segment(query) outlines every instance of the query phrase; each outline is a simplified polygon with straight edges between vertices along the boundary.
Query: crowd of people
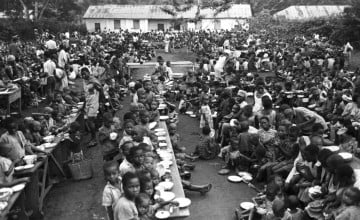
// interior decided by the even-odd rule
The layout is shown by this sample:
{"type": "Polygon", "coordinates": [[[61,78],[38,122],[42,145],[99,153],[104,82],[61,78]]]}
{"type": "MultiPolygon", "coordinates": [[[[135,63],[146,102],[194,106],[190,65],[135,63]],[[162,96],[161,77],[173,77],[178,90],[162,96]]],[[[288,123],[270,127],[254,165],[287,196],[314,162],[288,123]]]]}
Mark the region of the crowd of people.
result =
{"type": "Polygon", "coordinates": [[[67,124],[65,118],[79,102],[84,102],[85,129],[92,138],[87,147],[100,146],[104,162],[104,173],[107,183],[103,192],[102,204],[106,209],[109,219],[153,219],[155,211],[165,206],[177,206],[172,202],[165,202],[160,199],[156,187],[161,180],[170,180],[171,176],[159,170],[156,164],[160,159],[155,150],[160,147],[154,131],[150,129],[149,124],[160,121],[161,116],[166,116],[167,126],[182,180],[183,189],[205,194],[211,190],[212,184],[196,185],[189,181],[196,160],[213,160],[218,157],[225,162],[219,174],[246,172],[254,181],[248,185],[261,192],[253,200],[256,205],[249,213],[236,211],[238,218],[263,219],[328,219],[347,220],[356,219],[360,209],[360,192],[356,185],[355,159],[360,153],[359,147],[360,105],[359,70],[350,68],[353,48],[349,43],[344,46],[333,45],[328,39],[315,34],[281,39],[264,30],[258,33],[219,31],[198,31],[200,32],[132,33],[126,31],[94,33],[83,36],[78,33],[64,33],[54,36],[45,31],[34,43],[22,42],[15,36],[10,44],[2,44],[0,56],[0,90],[9,90],[21,86],[24,106],[46,104],[45,112],[20,121],[9,118],[2,121],[7,131],[0,138],[1,169],[2,185],[13,184],[13,180],[9,176],[14,163],[18,164],[23,156],[41,150],[33,147],[43,143],[42,137],[66,130],[70,133],[67,141],[71,154],[71,160],[81,160],[84,156],[79,143],[82,136],[78,122],[67,124]],[[162,41],[166,53],[174,52],[174,48],[186,47],[197,55],[193,68],[180,77],[172,71],[171,62],[156,54],[157,45],[155,41],[162,41]],[[181,144],[177,127],[179,114],[187,114],[199,120],[201,138],[192,153],[181,144]],[[126,62],[142,63],[156,58],[158,64],[142,78],[135,80],[130,77],[126,68],[126,62]],[[131,103],[128,112],[122,113],[123,100],[126,95],[131,95],[131,103]]]}

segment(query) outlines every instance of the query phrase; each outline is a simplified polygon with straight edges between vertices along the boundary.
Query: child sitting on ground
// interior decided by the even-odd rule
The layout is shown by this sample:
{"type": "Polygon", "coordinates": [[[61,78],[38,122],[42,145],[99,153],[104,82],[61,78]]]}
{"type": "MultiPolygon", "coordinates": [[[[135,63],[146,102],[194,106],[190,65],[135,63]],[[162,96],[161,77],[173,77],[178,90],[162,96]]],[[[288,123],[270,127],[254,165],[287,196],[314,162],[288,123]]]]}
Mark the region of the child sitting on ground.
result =
{"type": "Polygon", "coordinates": [[[202,134],[203,134],[201,142],[196,146],[195,150],[194,155],[199,156],[200,159],[207,160],[214,159],[217,155],[219,152],[219,147],[214,138],[209,136],[211,135],[210,134],[211,130],[209,126],[204,126],[202,129],[202,134]]]}
{"type": "Polygon", "coordinates": [[[107,212],[109,220],[113,220],[114,218],[114,214],[113,209],[115,205],[120,198],[122,194],[122,190],[121,181],[119,170],[118,168],[119,166],[117,162],[112,161],[110,162],[106,162],[103,167],[103,170],[107,183],[103,191],[102,200],[102,206],[104,206],[107,212]]]}
{"type": "Polygon", "coordinates": [[[291,216],[290,220],[301,220],[305,219],[305,215],[304,211],[300,208],[300,202],[296,195],[290,195],[287,199],[286,201],[288,205],[289,212],[291,216]]]}
{"type": "Polygon", "coordinates": [[[360,201],[360,190],[357,188],[353,187],[349,187],[349,188],[345,190],[342,196],[342,204],[340,209],[336,212],[335,216],[335,220],[355,220],[359,219],[360,213],[360,205],[359,207],[360,201]]]}

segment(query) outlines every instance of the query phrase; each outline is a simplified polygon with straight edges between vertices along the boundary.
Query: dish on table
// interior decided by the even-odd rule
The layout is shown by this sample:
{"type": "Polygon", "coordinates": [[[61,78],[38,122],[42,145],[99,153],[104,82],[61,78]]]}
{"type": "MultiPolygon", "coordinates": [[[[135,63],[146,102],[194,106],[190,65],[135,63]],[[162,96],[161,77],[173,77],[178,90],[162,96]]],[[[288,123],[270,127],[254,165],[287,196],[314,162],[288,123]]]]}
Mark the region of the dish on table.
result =
{"type": "Polygon", "coordinates": [[[190,206],[191,204],[191,200],[187,198],[177,198],[172,201],[179,203],[177,204],[179,204],[179,208],[185,208],[190,206]]]}
{"type": "Polygon", "coordinates": [[[164,191],[166,192],[162,192],[160,196],[161,199],[165,202],[169,202],[173,200],[173,198],[174,200],[176,196],[175,195],[173,192],[168,192],[164,191]]]}
{"type": "Polygon", "coordinates": [[[157,128],[153,130],[156,132],[166,131],[164,130],[166,129],[161,128],[157,128]]]}
{"type": "Polygon", "coordinates": [[[196,118],[197,117],[196,114],[191,114],[190,117],[192,118],[196,118]]]}
{"type": "Polygon", "coordinates": [[[29,169],[34,167],[36,165],[32,164],[27,164],[29,165],[15,167],[14,169],[15,171],[19,171],[29,169]]]}
{"type": "Polygon", "coordinates": [[[165,136],[166,134],[166,132],[164,131],[159,131],[154,134],[159,137],[160,136],[165,136]]]}
{"type": "Polygon", "coordinates": [[[163,187],[163,189],[168,191],[172,189],[174,185],[174,183],[169,181],[163,181],[165,182],[160,182],[158,185],[161,187],[163,187]]]}
{"type": "Polygon", "coordinates": [[[44,137],[43,140],[48,143],[50,143],[54,141],[55,137],[54,135],[51,135],[44,137]]]}
{"type": "Polygon", "coordinates": [[[164,148],[167,147],[167,143],[160,142],[159,144],[158,144],[160,148],[164,148]]]}
{"type": "Polygon", "coordinates": [[[240,202],[240,207],[245,210],[249,210],[254,208],[255,206],[255,204],[251,202],[242,202],[241,204],[240,202]]]}
{"type": "Polygon", "coordinates": [[[160,116],[160,118],[159,116],[160,120],[168,120],[169,118],[169,116],[160,116]]]}
{"type": "Polygon", "coordinates": [[[154,129],[157,125],[157,122],[150,122],[148,126],[150,130],[154,129]]]}
{"type": "Polygon", "coordinates": [[[11,188],[13,191],[14,192],[18,192],[24,189],[26,185],[25,183],[20,183],[22,184],[18,184],[14,186],[11,188]]]}
{"type": "Polygon", "coordinates": [[[243,179],[239,176],[231,175],[233,176],[228,176],[228,181],[235,183],[238,183],[242,181],[243,179]]]}
{"type": "Polygon", "coordinates": [[[164,136],[159,136],[158,139],[158,141],[166,141],[166,137],[164,136]]]}
{"type": "Polygon", "coordinates": [[[170,212],[168,211],[160,210],[156,212],[155,217],[158,219],[166,219],[170,217],[170,212]]]}

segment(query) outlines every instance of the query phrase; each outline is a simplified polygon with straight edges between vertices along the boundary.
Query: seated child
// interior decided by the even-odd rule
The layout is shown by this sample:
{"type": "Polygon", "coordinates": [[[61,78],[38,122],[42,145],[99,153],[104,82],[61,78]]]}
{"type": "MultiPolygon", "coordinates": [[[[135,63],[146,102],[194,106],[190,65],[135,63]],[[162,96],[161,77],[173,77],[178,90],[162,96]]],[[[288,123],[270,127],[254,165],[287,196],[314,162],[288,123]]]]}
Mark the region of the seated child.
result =
{"type": "Polygon", "coordinates": [[[103,167],[103,170],[107,183],[103,191],[102,200],[102,204],[106,209],[109,219],[109,220],[113,220],[114,218],[114,214],[113,209],[115,205],[120,198],[122,194],[122,190],[121,181],[119,170],[118,168],[119,166],[117,162],[112,161],[110,162],[106,162],[103,167]]]}
{"type": "Polygon", "coordinates": [[[135,204],[135,200],[136,196],[138,196],[140,192],[140,183],[139,179],[137,175],[131,172],[128,172],[123,175],[123,177],[122,181],[124,194],[120,198],[117,202],[114,208],[114,220],[131,220],[138,219],[138,212],[135,204]]]}
{"type": "Polygon", "coordinates": [[[214,138],[209,136],[211,135],[210,134],[211,130],[209,126],[204,126],[202,129],[202,134],[203,134],[201,142],[196,146],[195,150],[194,155],[199,156],[200,159],[207,160],[214,159],[217,155],[219,152],[219,147],[214,138]]]}
{"type": "Polygon", "coordinates": [[[287,199],[286,201],[288,205],[288,210],[291,217],[290,219],[293,220],[301,220],[305,219],[305,215],[304,210],[303,211],[300,207],[300,202],[296,195],[290,195],[287,199]]]}
{"type": "Polygon", "coordinates": [[[133,120],[129,119],[124,122],[124,130],[123,135],[119,143],[119,147],[123,145],[124,143],[129,141],[133,141],[132,137],[133,135],[134,130],[134,126],[135,124],[133,120]]]}
{"type": "Polygon", "coordinates": [[[352,187],[348,187],[344,192],[342,196],[342,203],[341,207],[335,214],[335,220],[355,220],[359,219],[360,213],[360,205],[359,207],[360,201],[360,191],[358,188],[352,187]]]}
{"type": "Polygon", "coordinates": [[[17,164],[22,161],[22,157],[14,161],[11,161],[7,156],[11,150],[12,146],[8,144],[2,143],[0,145],[0,187],[10,187],[23,182],[28,182],[30,178],[24,178],[14,179],[13,176],[15,164],[17,164]]]}
{"type": "Polygon", "coordinates": [[[239,171],[239,166],[242,162],[243,161],[250,162],[253,160],[252,159],[245,155],[239,152],[239,142],[238,138],[234,137],[233,136],[230,140],[230,145],[223,148],[222,147],[221,153],[222,157],[225,161],[226,164],[224,168],[223,166],[223,169],[227,169],[234,170],[237,172],[239,171]]]}

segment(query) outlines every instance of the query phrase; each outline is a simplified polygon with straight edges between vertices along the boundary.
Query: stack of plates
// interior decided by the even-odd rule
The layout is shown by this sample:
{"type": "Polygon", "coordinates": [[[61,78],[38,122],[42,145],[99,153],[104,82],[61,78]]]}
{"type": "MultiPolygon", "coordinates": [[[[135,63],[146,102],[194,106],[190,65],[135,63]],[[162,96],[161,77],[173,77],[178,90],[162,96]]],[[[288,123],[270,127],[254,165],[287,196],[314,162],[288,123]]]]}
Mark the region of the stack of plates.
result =
{"type": "Polygon", "coordinates": [[[247,172],[239,172],[238,174],[243,180],[248,181],[246,182],[252,181],[253,178],[251,174],[247,172]]]}

